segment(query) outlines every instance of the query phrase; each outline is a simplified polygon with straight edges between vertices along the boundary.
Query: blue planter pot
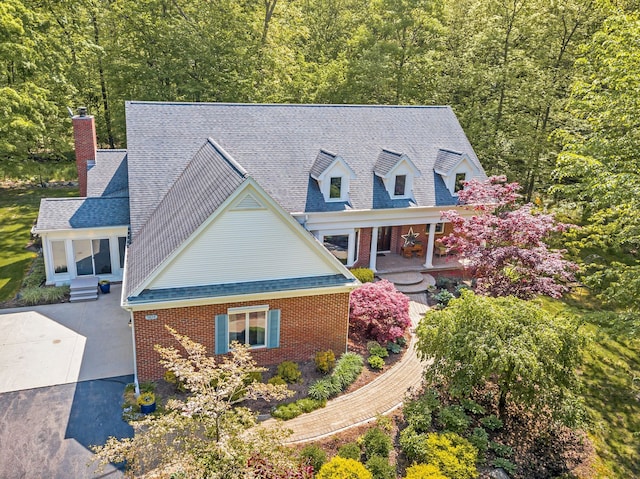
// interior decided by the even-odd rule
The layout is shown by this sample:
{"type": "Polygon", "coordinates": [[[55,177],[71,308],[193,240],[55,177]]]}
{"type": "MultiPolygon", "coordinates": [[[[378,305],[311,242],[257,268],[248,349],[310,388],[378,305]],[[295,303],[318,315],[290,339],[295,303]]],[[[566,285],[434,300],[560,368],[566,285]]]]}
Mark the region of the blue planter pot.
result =
{"type": "Polygon", "coordinates": [[[148,414],[154,412],[156,409],[156,404],[155,402],[149,405],[141,405],[140,408],[141,413],[146,414],[148,414]]]}
{"type": "Polygon", "coordinates": [[[99,284],[100,289],[103,294],[107,294],[110,293],[110,283],[106,283],[104,284],[99,284]]]}

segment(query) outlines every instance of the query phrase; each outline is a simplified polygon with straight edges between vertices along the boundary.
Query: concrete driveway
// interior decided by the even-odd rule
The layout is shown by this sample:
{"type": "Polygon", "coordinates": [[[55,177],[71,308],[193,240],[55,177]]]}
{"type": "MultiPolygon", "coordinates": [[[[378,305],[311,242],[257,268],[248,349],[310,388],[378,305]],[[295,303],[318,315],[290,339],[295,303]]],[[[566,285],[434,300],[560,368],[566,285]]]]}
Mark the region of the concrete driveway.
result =
{"type": "Polygon", "coordinates": [[[120,285],[112,285],[111,294],[99,296],[98,301],[61,304],[0,310],[0,437],[0,477],[6,479],[39,477],[56,478],[122,478],[122,471],[111,465],[99,474],[94,465],[88,466],[93,456],[88,446],[103,444],[109,436],[130,437],[133,429],[121,419],[122,392],[126,384],[133,381],[133,355],[128,313],[119,307],[120,285]]]}
{"type": "Polygon", "coordinates": [[[100,295],[97,301],[59,304],[0,310],[0,393],[49,386],[72,383],[80,381],[133,374],[133,356],[131,330],[128,325],[129,314],[119,306],[121,285],[112,285],[110,294],[100,295]]]}

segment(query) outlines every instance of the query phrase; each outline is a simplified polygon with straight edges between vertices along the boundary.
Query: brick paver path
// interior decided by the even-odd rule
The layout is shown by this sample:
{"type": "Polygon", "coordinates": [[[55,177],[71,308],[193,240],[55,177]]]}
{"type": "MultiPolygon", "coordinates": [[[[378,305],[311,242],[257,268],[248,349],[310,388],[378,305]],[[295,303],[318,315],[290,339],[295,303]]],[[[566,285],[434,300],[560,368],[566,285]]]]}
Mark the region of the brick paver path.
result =
{"type": "MultiPolygon", "coordinates": [[[[412,336],[409,346],[402,359],[387,372],[368,384],[347,395],[343,395],[327,403],[326,407],[297,417],[291,420],[281,423],[284,427],[292,430],[293,434],[287,439],[287,443],[294,443],[311,441],[332,435],[344,430],[375,420],[377,415],[388,413],[400,406],[406,395],[407,391],[420,386],[422,379],[423,363],[417,358],[415,348],[415,336],[412,336]]],[[[411,301],[410,306],[410,315],[414,328],[429,307],[425,305],[411,301]]],[[[274,424],[276,420],[270,418],[264,425],[274,424]]]]}

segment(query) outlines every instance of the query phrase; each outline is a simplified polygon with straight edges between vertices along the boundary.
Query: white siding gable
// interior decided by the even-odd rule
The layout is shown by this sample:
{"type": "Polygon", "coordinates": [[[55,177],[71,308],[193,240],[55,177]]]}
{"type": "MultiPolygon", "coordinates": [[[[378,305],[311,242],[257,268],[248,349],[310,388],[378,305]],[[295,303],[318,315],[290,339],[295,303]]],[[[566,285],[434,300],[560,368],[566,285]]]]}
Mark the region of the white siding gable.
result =
{"type": "Polygon", "coordinates": [[[292,219],[250,185],[230,203],[221,207],[203,227],[194,233],[158,272],[147,287],[152,289],[220,284],[327,275],[341,273],[340,266],[329,254],[323,254],[322,248],[311,235],[292,219]]]}

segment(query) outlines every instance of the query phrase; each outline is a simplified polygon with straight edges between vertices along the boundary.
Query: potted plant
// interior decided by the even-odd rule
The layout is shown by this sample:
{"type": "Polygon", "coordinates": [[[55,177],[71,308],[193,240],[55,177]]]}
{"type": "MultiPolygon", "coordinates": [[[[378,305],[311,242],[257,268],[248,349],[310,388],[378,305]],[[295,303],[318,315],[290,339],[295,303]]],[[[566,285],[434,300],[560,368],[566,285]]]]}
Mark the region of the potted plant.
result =
{"type": "Polygon", "coordinates": [[[140,412],[144,414],[148,414],[154,412],[156,409],[156,399],[154,393],[148,391],[146,392],[141,392],[140,396],[137,398],[137,402],[140,407],[140,412]]]}
{"type": "Polygon", "coordinates": [[[110,281],[108,280],[100,280],[99,282],[99,286],[102,293],[105,294],[111,293],[110,292],[110,281]]]}

